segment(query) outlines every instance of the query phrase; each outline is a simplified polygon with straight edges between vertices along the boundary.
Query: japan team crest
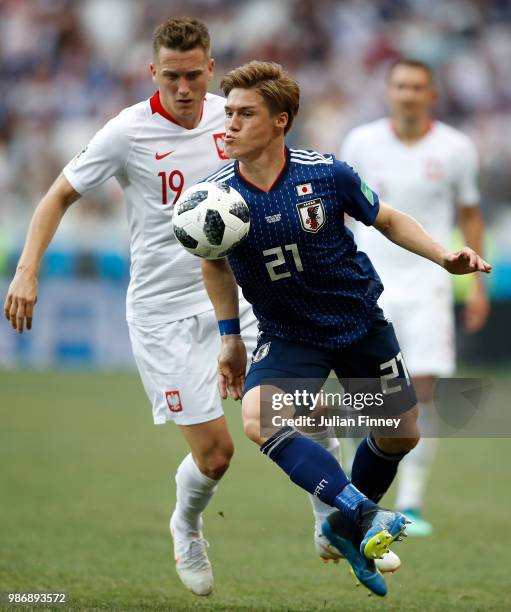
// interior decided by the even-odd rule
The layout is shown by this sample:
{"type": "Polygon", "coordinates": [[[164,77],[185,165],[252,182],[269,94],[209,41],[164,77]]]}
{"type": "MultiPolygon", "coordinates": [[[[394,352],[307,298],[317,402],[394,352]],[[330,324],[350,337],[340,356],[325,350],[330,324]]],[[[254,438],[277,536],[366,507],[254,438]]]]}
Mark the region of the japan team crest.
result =
{"type": "Polygon", "coordinates": [[[315,199],[296,204],[302,227],[305,231],[315,233],[325,224],[326,216],[324,206],[321,198],[315,198],[315,199]]]}
{"type": "Polygon", "coordinates": [[[172,391],[166,391],[165,394],[168,407],[171,412],[176,413],[180,412],[184,409],[181,403],[180,395],[178,390],[174,390],[172,391]]]}
{"type": "Polygon", "coordinates": [[[221,132],[223,133],[219,133],[213,134],[213,136],[217,150],[218,155],[220,159],[225,160],[229,159],[225,154],[225,141],[224,143],[225,132],[221,132]]]}

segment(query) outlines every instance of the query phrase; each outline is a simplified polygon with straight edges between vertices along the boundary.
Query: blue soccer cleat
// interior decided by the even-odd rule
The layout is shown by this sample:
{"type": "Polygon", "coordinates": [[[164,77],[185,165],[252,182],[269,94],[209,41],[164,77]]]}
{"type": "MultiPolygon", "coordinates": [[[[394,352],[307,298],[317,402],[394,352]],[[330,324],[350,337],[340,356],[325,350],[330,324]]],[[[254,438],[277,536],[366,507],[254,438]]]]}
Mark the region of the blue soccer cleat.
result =
{"type": "Polygon", "coordinates": [[[406,524],[410,522],[403,514],[377,508],[366,512],[362,515],[362,519],[360,525],[363,535],[359,549],[361,554],[367,558],[372,560],[380,558],[385,554],[389,552],[390,545],[396,540],[400,541],[406,534],[405,532],[406,524]]]}
{"type": "MultiPolygon", "coordinates": [[[[331,562],[337,564],[345,558],[340,551],[331,544],[324,534],[315,532],[314,537],[314,543],[316,551],[325,565],[331,562]]],[[[401,566],[401,561],[398,555],[390,549],[383,557],[375,560],[376,569],[382,574],[389,573],[395,573],[401,566]]],[[[357,550],[361,539],[360,535],[357,544],[357,550]]]]}
{"type": "Polygon", "coordinates": [[[342,521],[334,519],[330,515],[322,524],[322,533],[334,547],[338,549],[343,555],[351,566],[353,572],[362,585],[378,596],[385,596],[387,592],[387,587],[384,579],[376,568],[374,561],[363,556],[360,551],[358,545],[360,538],[357,534],[357,530],[356,526],[350,527],[350,523],[345,519],[342,521]]]}

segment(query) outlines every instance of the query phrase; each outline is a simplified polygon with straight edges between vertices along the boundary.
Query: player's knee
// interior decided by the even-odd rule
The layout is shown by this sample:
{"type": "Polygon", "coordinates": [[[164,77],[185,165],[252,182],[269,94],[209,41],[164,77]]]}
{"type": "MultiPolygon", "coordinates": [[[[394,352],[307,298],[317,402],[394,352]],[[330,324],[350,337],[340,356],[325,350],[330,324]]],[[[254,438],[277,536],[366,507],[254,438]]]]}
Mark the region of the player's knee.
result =
{"type": "Polygon", "coordinates": [[[263,443],[263,439],[261,438],[260,423],[260,387],[254,387],[248,391],[243,399],[242,410],[243,425],[245,434],[248,438],[259,446],[263,443]]]}
{"type": "Polygon", "coordinates": [[[230,460],[224,459],[216,462],[210,465],[207,469],[205,475],[214,480],[219,480],[225,473],[228,469],[230,464],[230,460]]]}
{"type": "Polygon", "coordinates": [[[390,454],[397,454],[406,453],[412,450],[418,443],[420,439],[419,432],[418,434],[403,438],[376,438],[375,440],[378,447],[383,451],[390,454]]]}
{"type": "Polygon", "coordinates": [[[408,452],[414,449],[420,440],[420,436],[418,432],[416,436],[401,439],[397,439],[399,450],[396,452],[408,452]]]}
{"type": "Polygon", "coordinates": [[[198,467],[204,475],[212,479],[217,480],[221,478],[229,468],[230,462],[234,453],[234,447],[231,443],[217,448],[200,459],[198,467]]]}
{"type": "Polygon", "coordinates": [[[215,480],[219,480],[225,473],[228,469],[230,464],[230,459],[224,457],[220,458],[206,462],[199,468],[202,473],[209,478],[215,480]]]}
{"type": "Polygon", "coordinates": [[[420,439],[420,432],[416,423],[418,413],[417,406],[414,407],[401,416],[401,420],[396,437],[382,437],[376,440],[377,446],[383,451],[392,454],[401,454],[410,452],[418,443],[420,439]]]}
{"type": "Polygon", "coordinates": [[[243,425],[245,434],[249,439],[255,443],[260,446],[263,441],[260,434],[260,425],[258,419],[245,419],[243,425]]]}

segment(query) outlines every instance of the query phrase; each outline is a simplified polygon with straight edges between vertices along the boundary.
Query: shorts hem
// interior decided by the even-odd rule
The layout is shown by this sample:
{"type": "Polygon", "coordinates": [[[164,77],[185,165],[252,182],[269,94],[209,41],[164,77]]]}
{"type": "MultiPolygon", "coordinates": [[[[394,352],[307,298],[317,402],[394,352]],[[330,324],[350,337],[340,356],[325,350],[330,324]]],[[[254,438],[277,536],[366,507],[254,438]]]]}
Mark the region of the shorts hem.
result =
{"type": "Polygon", "coordinates": [[[423,366],[415,368],[412,367],[411,368],[407,360],[407,368],[411,377],[419,377],[430,376],[439,378],[446,377],[451,377],[455,374],[456,370],[456,366],[451,366],[439,367],[437,363],[436,365],[431,367],[423,367],[423,366]]]}
{"type": "MultiPolygon", "coordinates": [[[[259,386],[263,386],[263,381],[268,384],[271,380],[296,379],[301,377],[297,377],[295,373],[290,372],[286,371],[281,371],[270,369],[269,371],[270,373],[267,378],[263,376],[259,377],[253,376],[254,377],[247,377],[243,390],[244,394],[251,390],[251,389],[259,386]],[[252,381],[249,379],[255,379],[252,381]]],[[[256,372],[264,372],[264,369],[260,369],[256,372]]]]}
{"type": "Polygon", "coordinates": [[[158,417],[153,419],[155,425],[164,425],[171,422],[177,425],[192,425],[206,423],[213,420],[225,415],[222,409],[207,415],[201,415],[186,417],[169,415],[164,417],[158,417]]]}
{"type": "Polygon", "coordinates": [[[150,312],[135,315],[126,313],[126,323],[135,327],[142,328],[161,326],[186,320],[209,312],[214,313],[213,307],[209,304],[199,304],[195,307],[190,307],[187,312],[179,313],[177,317],[168,315],[150,312]]]}

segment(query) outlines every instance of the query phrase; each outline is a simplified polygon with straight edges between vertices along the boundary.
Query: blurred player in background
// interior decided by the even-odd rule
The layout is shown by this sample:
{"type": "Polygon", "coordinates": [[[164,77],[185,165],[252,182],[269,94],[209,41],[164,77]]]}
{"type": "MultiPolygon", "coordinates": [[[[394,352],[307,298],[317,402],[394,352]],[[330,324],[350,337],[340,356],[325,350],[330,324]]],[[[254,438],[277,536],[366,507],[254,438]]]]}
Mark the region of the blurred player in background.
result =
{"type": "Polygon", "coordinates": [[[230,72],[221,82],[226,99],[226,154],[235,160],[209,177],[209,181],[222,181],[239,191],[250,207],[251,221],[249,236],[225,259],[202,262],[203,276],[221,328],[228,325],[234,330],[222,336],[222,348],[219,358],[219,382],[222,396],[242,397],[244,428],[248,437],[298,485],[338,511],[331,512],[321,526],[323,535],[344,554],[361,582],[380,597],[386,593],[385,581],[375,568],[374,559],[387,552],[389,543],[401,536],[406,521],[401,513],[384,511],[377,504],[394,479],[399,462],[418,442],[416,398],[391,324],[387,322],[376,304],[383,287],[367,255],[357,251],[351,232],[344,227],[345,212],[369,226],[374,225],[386,238],[456,274],[492,269],[469,247],[452,254],[433,240],[414,219],[384,204],[350,167],[331,156],[285,147],[285,137],[299,108],[299,86],[276,63],[252,62],[230,72]],[[261,430],[261,407],[264,389],[284,386],[286,392],[300,391],[300,385],[317,392],[332,368],[338,377],[372,379],[370,390],[384,396],[385,414],[399,415],[395,437],[372,431],[370,436],[361,442],[354,460],[351,483],[330,453],[289,425],[268,434],[261,430]],[[246,351],[235,325],[239,315],[237,282],[253,307],[261,328],[258,346],[245,381],[246,351]],[[394,371],[401,381],[386,395],[387,383],[394,371]]]}
{"type": "MultiPolygon", "coordinates": [[[[437,98],[431,67],[421,62],[401,58],[393,64],[388,75],[387,90],[391,116],[356,128],[346,137],[339,156],[347,162],[393,207],[415,217],[439,244],[448,244],[456,217],[466,244],[478,253],[482,253],[484,224],[479,206],[478,161],[474,145],[463,133],[443,123],[432,119],[431,110],[437,98]]],[[[357,244],[374,262],[385,288],[380,304],[394,325],[415,386],[419,403],[419,425],[421,440],[415,449],[400,463],[396,507],[413,520],[407,533],[426,536],[432,532],[432,526],[422,515],[425,488],[437,447],[436,428],[437,417],[433,401],[437,377],[452,375],[455,369],[455,345],[451,280],[443,270],[393,244],[380,234],[354,223],[357,244]]],[[[478,331],[485,323],[489,312],[489,303],[481,275],[477,273],[465,307],[464,328],[470,333],[478,331]]]]}
{"type": "MultiPolygon", "coordinates": [[[[208,30],[201,21],[185,18],[167,21],[158,27],[153,36],[153,60],[149,67],[157,90],[151,98],[125,109],[105,125],[66,167],[41,201],[33,216],[23,252],[5,302],[5,316],[19,332],[31,328],[34,306],[37,299],[37,279],[42,257],[68,207],[82,195],[112,177],[116,178],[124,192],[131,238],[131,276],[127,299],[127,318],[133,352],[145,390],[152,404],[154,424],[172,421],[178,425],[191,450],[178,467],[176,474],[176,506],[171,518],[177,572],[184,584],[197,595],[208,595],[213,587],[213,576],[202,532],[202,514],[217,488],[218,482],[229,466],[233,448],[216,385],[216,362],[219,346],[216,320],[203,284],[198,259],[187,253],[178,245],[171,230],[172,210],[182,191],[226,162],[223,150],[224,118],[224,98],[206,92],[214,69],[208,30]]],[[[242,327],[248,346],[254,346],[257,328],[250,306],[245,302],[242,308],[242,327]]]]}

